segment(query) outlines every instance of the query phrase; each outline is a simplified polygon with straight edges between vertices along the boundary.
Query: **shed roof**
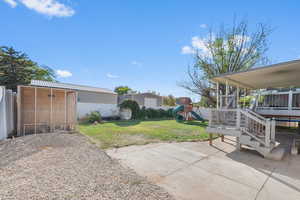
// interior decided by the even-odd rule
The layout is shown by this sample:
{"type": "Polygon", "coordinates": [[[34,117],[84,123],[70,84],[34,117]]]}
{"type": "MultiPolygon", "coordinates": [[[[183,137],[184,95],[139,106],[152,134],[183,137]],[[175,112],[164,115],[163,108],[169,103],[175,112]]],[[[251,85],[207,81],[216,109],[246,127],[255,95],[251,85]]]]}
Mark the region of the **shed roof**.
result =
{"type": "Polygon", "coordinates": [[[31,80],[31,81],[30,85],[33,86],[43,87],[56,88],[70,89],[73,90],[85,91],[101,93],[118,94],[108,89],[94,87],[88,86],[79,85],[75,84],[64,83],[56,82],[45,81],[37,80],[31,80]]]}
{"type": "Polygon", "coordinates": [[[285,62],[271,65],[257,68],[249,69],[251,70],[241,72],[233,73],[229,73],[225,74],[212,78],[212,81],[221,83],[225,84],[227,80],[229,85],[237,86],[245,88],[253,89],[272,88],[298,87],[300,87],[300,60],[295,60],[293,61],[285,62]]]}

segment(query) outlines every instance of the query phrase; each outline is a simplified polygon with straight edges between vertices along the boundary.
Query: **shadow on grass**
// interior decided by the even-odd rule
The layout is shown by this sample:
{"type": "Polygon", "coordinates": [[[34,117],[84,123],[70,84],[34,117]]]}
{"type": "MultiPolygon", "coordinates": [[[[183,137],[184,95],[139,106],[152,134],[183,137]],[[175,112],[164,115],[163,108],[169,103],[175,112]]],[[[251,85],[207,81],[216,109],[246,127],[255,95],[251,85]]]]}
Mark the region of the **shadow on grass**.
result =
{"type": "Polygon", "coordinates": [[[191,125],[198,126],[206,128],[207,126],[207,122],[203,121],[178,121],[178,123],[186,124],[187,125],[191,125]]]}
{"type": "Polygon", "coordinates": [[[141,124],[139,123],[143,120],[129,120],[127,121],[112,121],[111,123],[115,124],[116,125],[122,127],[135,126],[133,125],[141,124]]]}
{"type": "Polygon", "coordinates": [[[153,119],[134,120],[130,120],[126,121],[122,120],[118,121],[110,121],[110,123],[113,123],[118,126],[123,127],[133,126],[142,123],[140,122],[151,121],[158,121],[171,120],[173,119],[167,118],[155,118],[153,119]]]}

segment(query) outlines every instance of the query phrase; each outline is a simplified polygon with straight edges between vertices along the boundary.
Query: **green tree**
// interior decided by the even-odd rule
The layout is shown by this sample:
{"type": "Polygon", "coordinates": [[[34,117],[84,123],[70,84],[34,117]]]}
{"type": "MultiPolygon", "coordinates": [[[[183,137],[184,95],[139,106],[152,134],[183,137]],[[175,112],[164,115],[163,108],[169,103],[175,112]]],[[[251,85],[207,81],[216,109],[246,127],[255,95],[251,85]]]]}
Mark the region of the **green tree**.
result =
{"type": "Polygon", "coordinates": [[[176,99],[173,95],[170,95],[163,97],[163,105],[171,106],[175,106],[176,104],[176,99]]]}
{"type": "Polygon", "coordinates": [[[17,51],[11,47],[0,47],[0,85],[3,85],[10,89],[16,90],[17,85],[28,84],[33,79],[40,80],[55,81],[55,74],[53,70],[48,67],[42,67],[28,58],[28,57],[25,53],[17,51]]]}
{"type": "MultiPolygon", "coordinates": [[[[193,65],[188,67],[188,74],[189,80],[179,83],[180,86],[194,93],[202,96],[203,100],[202,104],[215,106],[216,102],[216,87],[214,83],[209,82],[210,79],[221,74],[246,70],[258,65],[267,63],[266,51],[268,50],[268,43],[267,39],[272,30],[266,24],[258,24],[256,28],[253,32],[249,32],[249,25],[245,20],[238,23],[234,23],[232,27],[224,28],[223,24],[216,32],[211,27],[209,30],[208,37],[202,38],[195,37],[193,41],[193,47],[189,47],[189,52],[193,52],[194,61],[193,65]]],[[[225,86],[220,84],[220,89],[224,95],[225,93],[225,86]]],[[[230,88],[231,92],[233,92],[234,88],[230,88]]]]}
{"type": "Polygon", "coordinates": [[[129,91],[134,91],[132,89],[127,86],[119,86],[115,88],[114,91],[115,92],[119,94],[119,95],[128,94],[129,91]]]}

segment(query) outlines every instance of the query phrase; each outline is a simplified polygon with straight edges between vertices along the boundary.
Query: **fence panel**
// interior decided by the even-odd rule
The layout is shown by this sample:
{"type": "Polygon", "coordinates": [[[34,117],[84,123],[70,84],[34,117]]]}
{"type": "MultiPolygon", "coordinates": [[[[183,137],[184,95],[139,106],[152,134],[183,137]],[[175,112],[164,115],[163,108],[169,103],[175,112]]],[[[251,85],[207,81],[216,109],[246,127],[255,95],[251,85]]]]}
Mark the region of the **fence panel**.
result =
{"type": "Polygon", "coordinates": [[[16,128],[16,95],[10,90],[6,90],[4,86],[0,86],[0,140],[6,139],[9,136],[14,133],[14,132],[16,128]]]}

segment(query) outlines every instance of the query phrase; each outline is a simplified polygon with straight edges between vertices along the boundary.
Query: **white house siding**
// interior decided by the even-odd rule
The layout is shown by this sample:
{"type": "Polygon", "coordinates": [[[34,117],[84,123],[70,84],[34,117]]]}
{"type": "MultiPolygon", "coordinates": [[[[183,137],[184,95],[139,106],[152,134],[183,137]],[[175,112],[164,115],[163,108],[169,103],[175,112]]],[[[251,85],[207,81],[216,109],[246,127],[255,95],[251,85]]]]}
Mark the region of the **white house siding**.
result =
{"type": "Polygon", "coordinates": [[[153,108],[157,107],[157,99],[155,98],[145,98],[144,101],[144,106],[147,108],[153,108]]]}
{"type": "Polygon", "coordinates": [[[211,109],[209,108],[199,107],[201,108],[194,107],[193,110],[195,112],[200,115],[200,116],[206,120],[209,120],[210,114],[211,109]]]}
{"type": "Polygon", "coordinates": [[[119,109],[117,105],[118,104],[110,104],[86,103],[78,102],[77,105],[77,114],[78,118],[82,118],[84,117],[88,114],[94,111],[98,111],[100,112],[102,117],[106,117],[117,116],[119,113],[119,109]]]}
{"type": "Polygon", "coordinates": [[[78,93],[77,114],[77,115],[79,119],[84,117],[88,114],[94,111],[98,111],[100,112],[102,117],[108,117],[117,116],[119,113],[119,109],[117,105],[117,94],[104,93],[100,93],[84,91],[79,91],[78,93]]]}

